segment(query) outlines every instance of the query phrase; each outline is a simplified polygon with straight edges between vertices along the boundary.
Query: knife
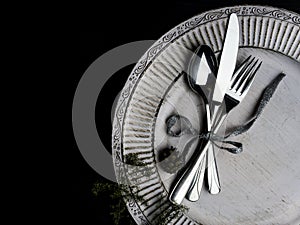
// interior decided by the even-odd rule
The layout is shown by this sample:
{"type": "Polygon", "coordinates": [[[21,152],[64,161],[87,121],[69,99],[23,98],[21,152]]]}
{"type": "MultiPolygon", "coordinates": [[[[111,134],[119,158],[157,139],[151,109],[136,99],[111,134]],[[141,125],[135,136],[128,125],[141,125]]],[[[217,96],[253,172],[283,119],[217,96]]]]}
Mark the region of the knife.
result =
{"type": "MultiPolygon", "coordinates": [[[[235,69],[238,50],[239,44],[239,25],[237,15],[234,13],[230,15],[230,16],[225,39],[222,52],[218,70],[217,75],[212,101],[212,122],[215,121],[216,116],[219,109],[222,103],[233,73],[235,69]]],[[[212,145],[208,146],[207,159],[208,165],[207,169],[207,173],[209,192],[212,194],[218,194],[221,190],[219,178],[217,168],[215,157],[215,153],[212,145]]]]}
{"type": "MultiPolygon", "coordinates": [[[[238,47],[239,35],[239,31],[238,22],[236,14],[231,14],[225,40],[218,71],[218,76],[214,90],[213,96],[213,100],[215,104],[213,113],[217,112],[219,107],[223,100],[226,90],[228,86],[235,67],[238,47]]],[[[170,193],[169,198],[170,201],[176,204],[181,204],[193,181],[193,179],[197,172],[199,166],[203,163],[202,160],[206,160],[206,153],[210,146],[210,142],[208,142],[203,149],[201,153],[197,155],[191,165],[187,169],[182,176],[170,193]]],[[[213,185],[214,180],[210,181],[211,186],[210,190],[214,193],[216,190],[215,186],[218,188],[218,185],[213,185]]],[[[210,111],[208,107],[207,112],[207,118],[210,122],[210,111]]],[[[209,173],[212,175],[213,171],[209,173]]]]}
{"type": "MultiPolygon", "coordinates": [[[[232,15],[229,20],[228,27],[221,56],[219,70],[218,68],[217,78],[213,94],[212,104],[211,106],[213,113],[213,117],[211,123],[220,123],[216,119],[216,115],[219,115],[218,110],[223,100],[226,91],[235,68],[235,64],[237,55],[239,36],[239,32],[238,21],[236,15],[232,15]]],[[[207,172],[208,186],[210,194],[218,194],[221,189],[215,155],[214,146],[210,145],[208,148],[207,155],[207,172]]],[[[203,177],[196,176],[186,196],[188,200],[192,201],[196,201],[199,199],[200,195],[199,195],[203,181],[202,182],[203,177]]],[[[204,161],[200,164],[203,165],[204,161]]]]}

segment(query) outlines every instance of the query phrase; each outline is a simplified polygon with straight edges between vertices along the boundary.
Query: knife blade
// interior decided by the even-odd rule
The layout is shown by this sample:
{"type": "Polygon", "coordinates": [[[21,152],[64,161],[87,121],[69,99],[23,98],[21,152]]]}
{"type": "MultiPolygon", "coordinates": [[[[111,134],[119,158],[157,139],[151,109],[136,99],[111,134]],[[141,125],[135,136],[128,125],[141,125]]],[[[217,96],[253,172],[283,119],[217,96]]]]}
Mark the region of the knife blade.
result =
{"type": "Polygon", "coordinates": [[[230,16],[225,39],[222,50],[221,57],[217,74],[217,77],[214,91],[212,100],[218,105],[222,103],[227,89],[229,85],[230,81],[236,65],[236,61],[237,57],[239,42],[239,27],[237,15],[234,13],[230,15],[230,16]]]}
{"type": "MultiPolygon", "coordinates": [[[[234,13],[230,15],[230,16],[225,39],[222,52],[218,70],[217,75],[216,82],[212,99],[212,121],[215,121],[215,118],[223,101],[226,91],[230,83],[231,78],[233,73],[236,66],[236,62],[238,50],[239,42],[239,25],[237,15],[234,13]]],[[[216,162],[215,153],[212,145],[209,145],[207,153],[207,161],[208,165],[207,169],[207,173],[209,192],[212,194],[218,194],[221,189],[220,184],[216,162]]]]}

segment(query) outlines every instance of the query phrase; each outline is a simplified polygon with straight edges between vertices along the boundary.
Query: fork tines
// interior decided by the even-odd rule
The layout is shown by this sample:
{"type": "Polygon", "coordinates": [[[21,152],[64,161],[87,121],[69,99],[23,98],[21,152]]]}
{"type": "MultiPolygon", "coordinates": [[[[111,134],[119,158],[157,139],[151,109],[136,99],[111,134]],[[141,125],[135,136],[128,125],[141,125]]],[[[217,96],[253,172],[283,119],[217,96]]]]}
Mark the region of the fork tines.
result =
{"type": "Polygon", "coordinates": [[[256,58],[250,55],[246,60],[244,60],[242,64],[234,74],[232,78],[231,77],[232,84],[230,89],[233,91],[240,93],[240,95],[245,94],[247,92],[251,85],[254,80],[255,75],[257,71],[260,67],[262,63],[259,59],[254,60],[256,58]]]}

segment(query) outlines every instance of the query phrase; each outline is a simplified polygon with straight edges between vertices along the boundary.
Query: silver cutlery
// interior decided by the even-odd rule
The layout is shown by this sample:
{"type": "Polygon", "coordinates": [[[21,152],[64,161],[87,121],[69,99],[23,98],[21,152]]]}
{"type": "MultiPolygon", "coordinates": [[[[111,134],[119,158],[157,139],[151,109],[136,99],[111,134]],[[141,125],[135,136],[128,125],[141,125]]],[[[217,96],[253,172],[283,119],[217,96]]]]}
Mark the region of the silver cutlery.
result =
{"type": "MultiPolygon", "coordinates": [[[[210,114],[210,108],[209,103],[211,100],[211,95],[213,92],[213,86],[215,82],[215,77],[217,66],[217,61],[214,53],[210,47],[206,45],[201,45],[195,52],[190,62],[187,75],[189,86],[190,84],[191,89],[205,100],[206,108],[210,114]]],[[[194,180],[198,184],[193,184],[199,186],[192,191],[188,191],[188,196],[185,197],[191,201],[195,201],[199,199],[202,186],[202,182],[204,177],[204,173],[207,165],[205,160],[202,160],[200,165],[196,173],[194,180]]],[[[210,132],[211,128],[211,122],[209,119],[207,122],[207,132],[210,132]]],[[[207,157],[204,155],[204,159],[207,157]]]]}
{"type": "MultiPolygon", "coordinates": [[[[239,27],[238,22],[237,15],[233,13],[230,16],[223,48],[215,86],[212,99],[211,101],[214,103],[212,113],[213,111],[213,122],[215,117],[215,112],[218,112],[219,107],[223,101],[224,96],[227,88],[229,84],[231,76],[235,68],[236,61],[238,48],[239,38],[239,27]]],[[[191,185],[193,181],[193,177],[197,174],[197,170],[200,165],[204,165],[205,162],[201,162],[202,160],[206,160],[206,152],[209,148],[212,152],[213,150],[208,142],[202,152],[195,157],[195,158],[187,168],[187,169],[180,178],[170,193],[169,200],[175,203],[180,204],[184,198],[191,185]]],[[[209,189],[211,193],[217,193],[220,191],[220,187],[218,177],[217,170],[214,157],[214,153],[210,153],[207,157],[208,159],[213,158],[208,162],[212,163],[211,168],[208,172],[209,180],[209,189]]],[[[211,112],[208,103],[206,109],[207,114],[211,112]]],[[[208,124],[211,121],[207,121],[208,124]]]]}
{"type": "MultiPolygon", "coordinates": [[[[249,56],[242,64],[237,70],[232,77],[230,81],[230,86],[227,90],[224,97],[225,107],[225,113],[219,117],[216,123],[215,122],[216,126],[213,130],[214,133],[216,133],[222,124],[229,112],[234,108],[244,99],[248,92],[254,80],[256,74],[262,63],[259,59],[255,59],[255,57],[249,56]]],[[[199,185],[202,185],[203,181],[199,177],[195,177],[195,179],[192,183],[192,185],[188,192],[195,193],[199,189],[199,185]]],[[[191,200],[195,201],[196,197],[191,200]]],[[[189,196],[189,193],[186,195],[189,196]]]]}
{"type": "Polygon", "coordinates": [[[227,90],[224,98],[225,106],[225,114],[222,115],[216,124],[216,126],[214,129],[215,132],[219,129],[222,123],[230,111],[234,108],[244,99],[248,92],[254,80],[254,78],[258,70],[261,66],[262,65],[262,61],[253,57],[250,55],[242,64],[234,74],[230,82],[230,86],[227,90]]]}
{"type": "MultiPolygon", "coordinates": [[[[221,115],[214,130],[214,133],[220,127],[225,118],[228,113],[242,101],[248,92],[250,87],[253,82],[255,75],[257,71],[260,67],[262,63],[258,59],[256,60],[250,56],[243,63],[232,77],[230,81],[230,86],[227,90],[225,94],[224,99],[226,110],[225,114],[221,115]]],[[[205,146],[201,152],[200,151],[194,152],[198,154],[189,162],[189,164],[187,168],[175,185],[170,194],[169,199],[172,203],[181,204],[188,191],[191,190],[191,184],[197,184],[198,181],[194,181],[195,176],[199,167],[204,159],[207,150],[210,145],[210,140],[205,146]]],[[[210,111],[207,105],[207,119],[210,118],[210,111]]]]}
{"type": "MultiPolygon", "coordinates": [[[[211,108],[212,112],[212,121],[215,121],[215,117],[223,101],[225,93],[228,87],[233,73],[235,69],[238,50],[239,44],[239,27],[237,15],[233,13],[230,16],[228,24],[225,38],[221,55],[221,57],[217,75],[216,82],[213,95],[211,108]]],[[[207,155],[207,160],[209,164],[207,168],[208,186],[210,194],[218,194],[221,190],[219,178],[213,146],[211,145],[208,150],[207,155]]]]}
{"type": "MultiPolygon", "coordinates": [[[[212,92],[206,88],[212,87],[206,84],[208,83],[210,74],[212,74],[210,69],[204,52],[202,52],[201,57],[195,56],[195,54],[191,61],[194,66],[195,61],[198,61],[197,67],[190,67],[189,72],[190,70],[190,75],[188,75],[188,80],[193,90],[197,93],[201,95],[205,104],[207,125],[207,132],[211,131],[211,123],[210,108],[207,94],[212,92]]],[[[190,161],[186,169],[183,174],[180,178],[171,192],[169,198],[172,203],[180,204],[183,200],[190,187],[192,182],[197,174],[201,176],[201,174],[197,173],[200,166],[205,168],[206,162],[205,158],[208,145],[206,145],[206,149],[203,149],[203,151],[196,151],[195,154],[196,154],[190,161]]],[[[195,180],[196,182],[199,180],[195,180]]]]}

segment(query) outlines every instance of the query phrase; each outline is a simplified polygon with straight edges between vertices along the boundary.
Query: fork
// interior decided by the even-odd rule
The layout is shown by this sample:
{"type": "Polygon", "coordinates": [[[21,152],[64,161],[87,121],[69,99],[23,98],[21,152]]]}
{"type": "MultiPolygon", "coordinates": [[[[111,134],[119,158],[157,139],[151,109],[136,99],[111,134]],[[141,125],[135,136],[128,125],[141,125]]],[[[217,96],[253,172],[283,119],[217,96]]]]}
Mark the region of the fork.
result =
{"type": "MultiPolygon", "coordinates": [[[[228,88],[224,97],[225,111],[223,115],[220,115],[220,109],[218,113],[220,118],[216,119],[217,115],[215,115],[212,119],[214,126],[213,131],[216,132],[218,131],[229,112],[233,109],[244,99],[248,92],[254,80],[256,73],[263,63],[258,59],[256,59],[250,55],[241,65],[234,74],[231,79],[229,88],[228,88]]],[[[187,197],[190,200],[195,201],[199,199],[201,188],[203,182],[198,179],[202,176],[196,175],[188,192],[187,197]]],[[[211,193],[216,192],[213,190],[211,190],[211,187],[216,187],[215,183],[220,184],[218,178],[212,174],[218,174],[211,170],[215,169],[216,171],[217,167],[207,170],[208,174],[208,185],[211,193]]],[[[210,166],[209,163],[211,160],[215,160],[215,157],[213,149],[213,145],[209,145],[207,153],[208,166],[210,166]]],[[[198,168],[197,173],[203,173],[206,168],[198,168]]],[[[205,158],[202,160],[206,160],[205,158]]]]}

